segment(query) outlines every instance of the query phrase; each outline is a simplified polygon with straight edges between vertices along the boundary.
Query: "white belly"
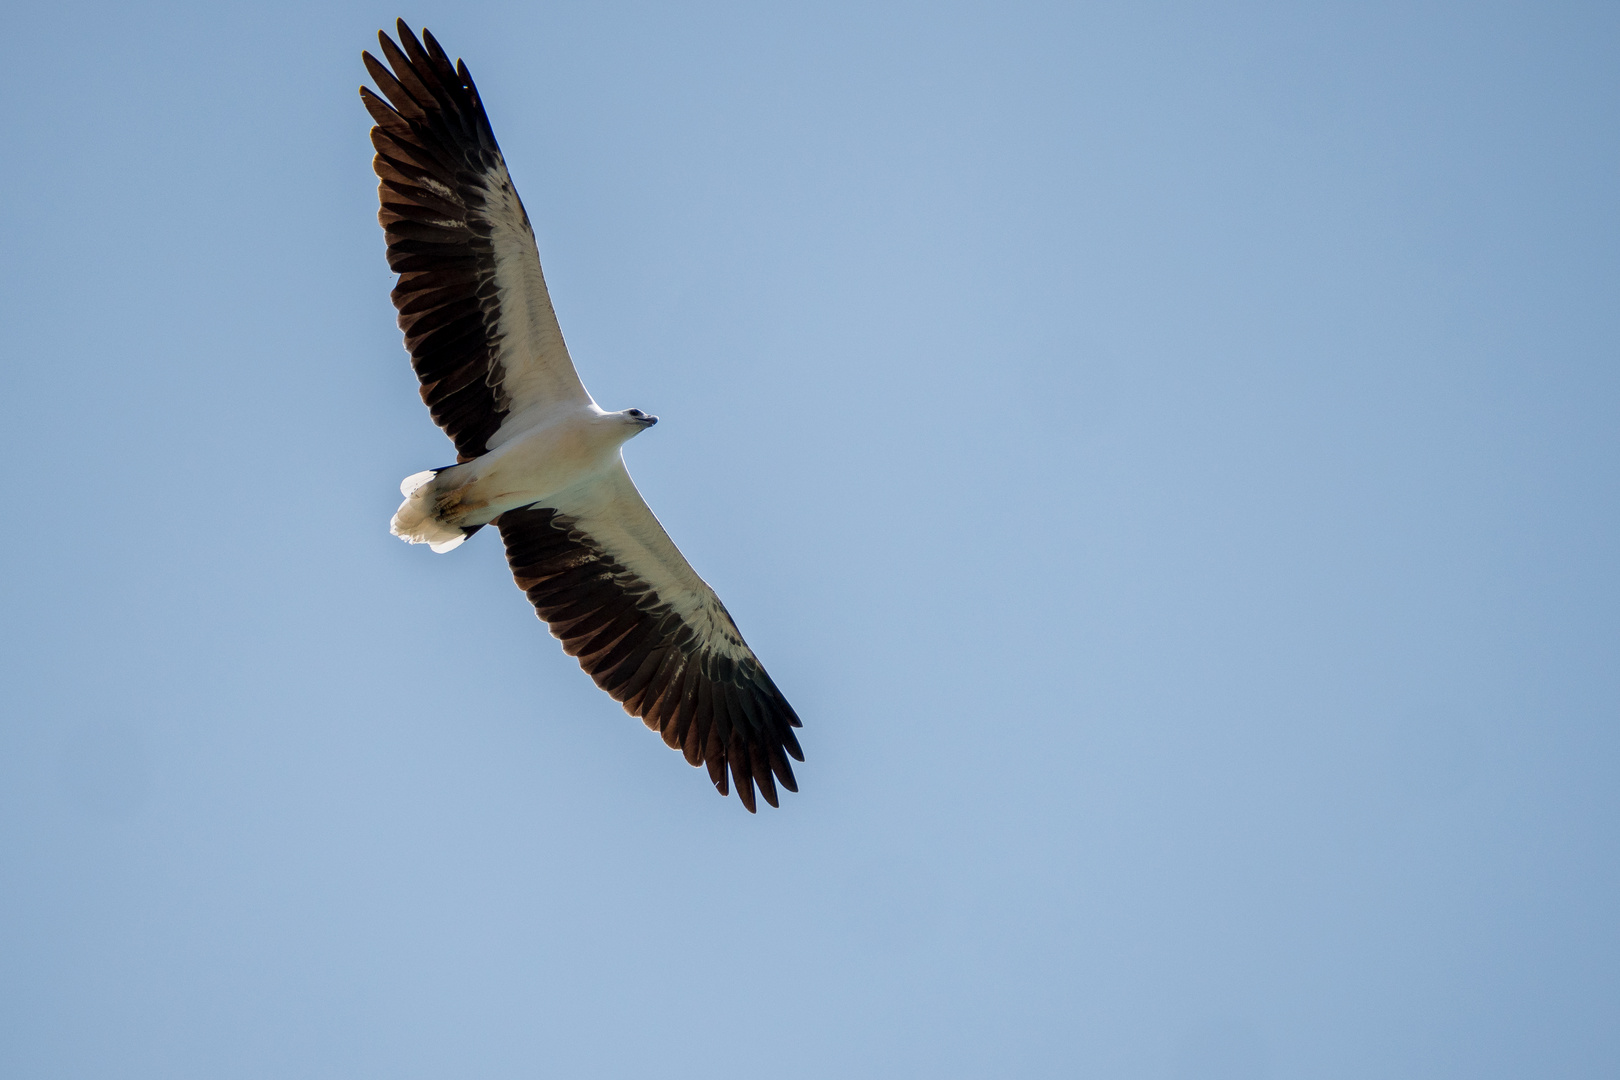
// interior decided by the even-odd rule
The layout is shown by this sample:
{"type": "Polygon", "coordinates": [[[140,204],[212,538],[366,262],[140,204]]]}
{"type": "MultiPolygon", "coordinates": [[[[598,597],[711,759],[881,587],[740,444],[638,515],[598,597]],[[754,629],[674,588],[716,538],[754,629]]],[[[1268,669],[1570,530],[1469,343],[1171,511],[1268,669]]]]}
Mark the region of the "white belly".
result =
{"type": "Polygon", "coordinates": [[[603,473],[617,460],[622,432],[617,425],[604,424],[597,414],[568,412],[517,435],[482,457],[441,473],[438,479],[442,519],[466,526],[482,524],[508,510],[543,501],[603,473]]]}

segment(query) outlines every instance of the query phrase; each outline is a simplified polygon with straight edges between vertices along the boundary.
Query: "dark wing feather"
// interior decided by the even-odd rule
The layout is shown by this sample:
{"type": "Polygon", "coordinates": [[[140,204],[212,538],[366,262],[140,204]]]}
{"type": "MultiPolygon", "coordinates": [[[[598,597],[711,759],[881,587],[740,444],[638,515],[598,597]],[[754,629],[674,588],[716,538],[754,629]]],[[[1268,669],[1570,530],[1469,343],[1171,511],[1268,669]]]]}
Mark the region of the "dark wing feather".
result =
{"type": "Polygon", "coordinates": [[[362,87],[361,100],[375,121],[372,136],[389,265],[400,277],[392,295],[424,401],[465,462],[488,451],[508,416],[558,400],[589,401],[563,345],[540,268],[531,225],[512,184],[476,88],[464,64],[453,65],[429,32],[420,43],[401,19],[398,45],[381,32],[378,37],[388,67],[366,52],[363,62],[383,96],[362,87]]]}
{"type": "Polygon", "coordinates": [[[718,792],[728,794],[728,777],[748,811],[755,811],[755,787],[771,806],[778,806],[777,787],[798,791],[788,759],[804,760],[791,729],[801,723],[767,673],[731,626],[732,637],[720,640],[693,627],[674,606],[581,527],[581,521],[554,508],[537,506],[505,513],[497,520],[513,576],[569,655],[574,655],[599,686],[686,756],[691,765],[705,765],[718,792]]]}

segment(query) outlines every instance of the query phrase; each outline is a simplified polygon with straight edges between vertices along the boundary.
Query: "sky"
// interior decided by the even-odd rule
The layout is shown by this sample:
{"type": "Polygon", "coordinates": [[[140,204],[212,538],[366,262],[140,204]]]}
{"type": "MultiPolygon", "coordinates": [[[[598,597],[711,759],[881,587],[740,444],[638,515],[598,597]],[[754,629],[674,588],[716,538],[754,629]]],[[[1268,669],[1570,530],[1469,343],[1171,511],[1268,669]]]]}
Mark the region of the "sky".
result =
{"type": "Polygon", "coordinates": [[[1190,1080],[1587,1078],[1620,1074],[1620,426],[1620,7],[1595,3],[490,3],[88,4],[12,4],[0,88],[0,401],[9,498],[0,584],[0,1076],[45,1078],[1060,1077],[1190,1080]],[[801,792],[751,817],[595,688],[534,617],[489,533],[442,557],[388,535],[399,479],[453,456],[419,401],[389,301],[358,55],[400,14],[468,61],[529,211],[566,339],[596,400],[662,417],[625,455],[640,489],[804,718],[801,792]]]}

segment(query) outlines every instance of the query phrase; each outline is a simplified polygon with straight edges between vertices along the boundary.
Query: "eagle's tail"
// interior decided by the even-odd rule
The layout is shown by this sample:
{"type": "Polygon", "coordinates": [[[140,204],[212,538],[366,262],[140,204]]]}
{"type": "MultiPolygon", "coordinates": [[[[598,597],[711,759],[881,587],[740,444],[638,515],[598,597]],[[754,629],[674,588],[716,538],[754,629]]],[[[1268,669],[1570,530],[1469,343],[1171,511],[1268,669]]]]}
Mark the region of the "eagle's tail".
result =
{"type": "Polygon", "coordinates": [[[450,551],[459,545],[479,527],[463,528],[444,521],[440,515],[440,486],[435,480],[446,469],[434,469],[414,474],[402,481],[400,490],[405,499],[391,521],[391,532],[410,543],[428,543],[432,551],[439,553],[450,551]]]}

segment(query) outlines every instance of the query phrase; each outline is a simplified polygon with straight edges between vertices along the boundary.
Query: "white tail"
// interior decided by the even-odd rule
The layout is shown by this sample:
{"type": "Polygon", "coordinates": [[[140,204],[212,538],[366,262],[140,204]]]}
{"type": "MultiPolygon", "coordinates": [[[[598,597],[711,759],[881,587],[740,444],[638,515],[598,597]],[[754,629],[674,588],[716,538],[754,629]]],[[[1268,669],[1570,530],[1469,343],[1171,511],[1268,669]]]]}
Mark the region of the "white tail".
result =
{"type": "Polygon", "coordinates": [[[439,492],[435,479],[442,470],[429,470],[408,476],[401,484],[401,493],[406,497],[391,521],[391,533],[411,543],[428,543],[434,553],[444,553],[460,545],[468,535],[461,527],[448,524],[439,518],[437,500],[439,492]]]}

